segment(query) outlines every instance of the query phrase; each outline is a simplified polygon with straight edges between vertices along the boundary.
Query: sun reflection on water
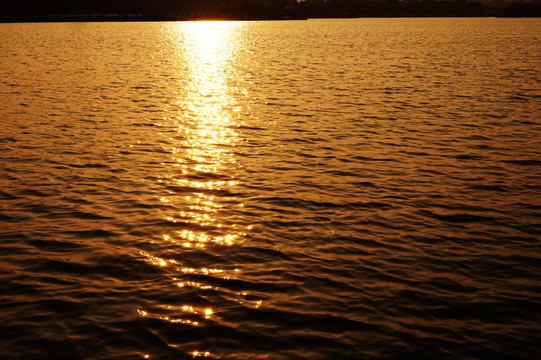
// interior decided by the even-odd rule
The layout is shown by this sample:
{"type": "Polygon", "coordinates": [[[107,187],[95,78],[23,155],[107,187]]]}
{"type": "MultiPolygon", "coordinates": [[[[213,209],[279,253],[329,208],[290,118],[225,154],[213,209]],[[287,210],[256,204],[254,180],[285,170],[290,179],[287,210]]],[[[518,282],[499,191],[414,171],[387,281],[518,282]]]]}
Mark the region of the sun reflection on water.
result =
{"type": "MultiPolygon", "coordinates": [[[[174,92],[177,96],[168,109],[168,116],[162,120],[171,131],[165,136],[169,145],[166,150],[172,155],[165,175],[158,181],[169,189],[158,199],[164,206],[164,220],[175,227],[161,234],[162,246],[179,254],[211,251],[214,255],[220,252],[220,247],[231,247],[239,244],[252,226],[238,223],[234,214],[245,205],[240,201],[235,201],[233,190],[239,183],[234,170],[239,168],[235,148],[242,141],[237,129],[242,122],[238,95],[244,91],[232,85],[231,77],[234,72],[235,54],[241,47],[239,43],[242,23],[230,22],[184,22],[167,28],[178,63],[184,67],[182,72],[190,75],[179,80],[179,90],[174,92]]],[[[222,267],[215,264],[195,267],[190,262],[176,261],[142,251],[141,254],[147,262],[170,273],[174,288],[182,294],[204,294],[205,304],[189,304],[173,307],[166,305],[140,306],[137,314],[142,318],[151,318],[182,325],[197,326],[206,321],[219,321],[216,313],[224,311],[213,300],[212,292],[221,292],[226,289],[213,283],[213,279],[227,280],[238,277],[240,270],[235,265],[222,267]]],[[[246,293],[232,295],[240,306],[245,306],[246,293]]],[[[192,352],[193,357],[208,357],[211,353],[197,350],[192,352]]]]}
{"type": "MultiPolygon", "coordinates": [[[[228,74],[234,55],[233,50],[235,46],[235,28],[239,24],[226,22],[191,22],[185,24],[181,31],[186,42],[185,53],[189,59],[190,82],[187,89],[188,96],[180,100],[179,104],[184,111],[181,117],[185,122],[179,130],[185,137],[185,142],[183,147],[185,158],[180,161],[183,174],[201,173],[206,174],[218,174],[228,167],[235,166],[236,161],[231,149],[238,141],[238,135],[235,129],[236,113],[238,109],[235,97],[231,95],[231,90],[228,86],[228,74]]],[[[182,178],[176,179],[180,183],[188,181],[192,187],[204,189],[214,189],[235,184],[235,180],[230,178],[207,179],[182,178]]]]}
{"type": "Polygon", "coordinates": [[[193,351],[192,354],[194,358],[197,357],[208,357],[210,356],[210,352],[206,351],[193,351]]]}
{"type": "MultiPolygon", "coordinates": [[[[191,194],[184,197],[183,201],[186,205],[177,213],[169,217],[169,221],[198,225],[200,229],[192,227],[171,233],[164,234],[164,240],[176,243],[186,248],[205,248],[208,244],[223,245],[233,245],[246,233],[234,223],[223,221],[219,214],[224,211],[224,206],[217,197],[217,193],[231,191],[239,182],[233,175],[231,170],[239,167],[233,150],[240,140],[236,129],[239,116],[239,106],[235,91],[228,83],[235,57],[235,53],[238,49],[241,23],[231,22],[211,22],[188,22],[179,24],[175,29],[174,38],[183,44],[178,47],[178,55],[186,64],[190,75],[182,96],[178,98],[175,104],[177,111],[169,119],[174,123],[181,141],[172,148],[173,160],[180,168],[178,174],[170,180],[177,187],[191,190],[191,194]]],[[[161,201],[168,202],[172,201],[167,197],[163,197],[161,201]]],[[[245,204],[236,204],[239,208],[245,204]]]]}

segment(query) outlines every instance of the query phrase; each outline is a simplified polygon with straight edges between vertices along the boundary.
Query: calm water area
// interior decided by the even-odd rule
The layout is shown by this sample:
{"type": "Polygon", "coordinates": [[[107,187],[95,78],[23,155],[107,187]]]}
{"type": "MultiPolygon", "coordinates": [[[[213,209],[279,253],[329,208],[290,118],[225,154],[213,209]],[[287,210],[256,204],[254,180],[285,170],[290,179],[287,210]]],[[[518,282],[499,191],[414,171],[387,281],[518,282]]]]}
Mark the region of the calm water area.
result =
{"type": "Polygon", "coordinates": [[[392,358],[462,359],[537,358],[541,350],[541,81],[541,19],[457,19],[369,19],[248,22],[189,22],[0,24],[0,358],[5,359],[349,359],[392,358]]]}

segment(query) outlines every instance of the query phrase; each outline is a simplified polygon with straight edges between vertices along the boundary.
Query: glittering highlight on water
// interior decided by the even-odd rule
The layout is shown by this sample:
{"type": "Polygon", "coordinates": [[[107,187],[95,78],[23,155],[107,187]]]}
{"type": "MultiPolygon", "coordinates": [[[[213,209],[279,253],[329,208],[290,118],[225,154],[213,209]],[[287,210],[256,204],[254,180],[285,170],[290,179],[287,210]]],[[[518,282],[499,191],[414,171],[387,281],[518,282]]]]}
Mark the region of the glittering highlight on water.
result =
{"type": "Polygon", "coordinates": [[[540,251],[541,185],[541,60],[537,55],[541,38],[541,23],[535,19],[354,19],[280,22],[217,22],[0,24],[0,304],[0,357],[8,359],[242,359],[535,358],[541,351],[540,251]]]}

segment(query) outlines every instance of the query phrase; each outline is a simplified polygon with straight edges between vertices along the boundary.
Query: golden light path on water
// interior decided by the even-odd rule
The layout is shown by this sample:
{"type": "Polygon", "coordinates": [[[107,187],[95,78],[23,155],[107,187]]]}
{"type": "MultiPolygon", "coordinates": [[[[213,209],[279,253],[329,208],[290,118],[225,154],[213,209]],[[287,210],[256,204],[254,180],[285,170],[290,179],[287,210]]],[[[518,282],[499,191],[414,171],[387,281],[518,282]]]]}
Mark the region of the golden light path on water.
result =
{"type": "MultiPolygon", "coordinates": [[[[186,199],[192,204],[189,211],[181,213],[181,217],[186,221],[195,223],[202,226],[216,225],[219,229],[224,226],[216,215],[220,211],[221,205],[215,201],[213,193],[204,190],[218,190],[237,185],[237,181],[227,176],[227,168],[235,166],[236,161],[231,149],[239,139],[233,127],[235,120],[233,112],[235,108],[235,100],[230,94],[227,85],[226,72],[227,62],[231,55],[233,43],[234,24],[226,22],[189,22],[180,27],[187,45],[184,49],[184,56],[189,59],[191,79],[187,90],[188,96],[180,100],[178,104],[184,111],[179,116],[182,120],[178,122],[178,130],[185,139],[182,152],[185,157],[176,159],[184,176],[176,179],[178,185],[203,190],[195,193],[186,199]]],[[[227,232],[223,235],[213,236],[204,231],[184,230],[179,234],[185,247],[196,246],[203,247],[209,241],[231,245],[240,235],[234,232],[227,232]]]]}
{"type": "MultiPolygon", "coordinates": [[[[220,218],[223,208],[232,204],[221,204],[216,194],[230,190],[238,184],[238,180],[231,176],[231,169],[238,165],[233,150],[240,139],[236,129],[241,110],[235,95],[239,90],[228,87],[229,68],[234,60],[241,23],[212,21],[179,23],[167,30],[177,57],[177,63],[188,67],[189,80],[179,85],[184,88],[177,92],[178,96],[170,107],[172,115],[163,120],[173,124],[177,133],[175,145],[170,150],[176,174],[166,181],[177,188],[190,189],[190,194],[180,198],[173,191],[159,199],[165,203],[178,202],[173,205],[182,210],[167,217],[166,221],[183,223],[191,225],[162,234],[164,242],[177,245],[180,249],[202,249],[210,245],[215,247],[236,245],[252,226],[242,228],[229,219],[220,218]]],[[[183,275],[203,275],[228,279],[239,274],[240,269],[202,268],[191,268],[176,261],[154,256],[145,252],[141,252],[148,262],[159,267],[175,267],[179,277],[172,277],[178,289],[189,288],[199,291],[218,290],[214,286],[198,281],[182,280],[183,275]]],[[[191,326],[197,326],[213,317],[217,309],[185,304],[180,306],[161,305],[169,316],[139,308],[138,316],[191,326]]],[[[197,349],[190,352],[195,357],[213,356],[210,351],[197,349]]],[[[254,306],[259,307],[262,301],[256,301],[254,306]]],[[[245,297],[247,293],[241,292],[239,297],[245,297]]],[[[144,358],[150,358],[152,354],[145,354],[144,358]]],[[[234,206],[243,207],[241,202],[234,206]]]]}

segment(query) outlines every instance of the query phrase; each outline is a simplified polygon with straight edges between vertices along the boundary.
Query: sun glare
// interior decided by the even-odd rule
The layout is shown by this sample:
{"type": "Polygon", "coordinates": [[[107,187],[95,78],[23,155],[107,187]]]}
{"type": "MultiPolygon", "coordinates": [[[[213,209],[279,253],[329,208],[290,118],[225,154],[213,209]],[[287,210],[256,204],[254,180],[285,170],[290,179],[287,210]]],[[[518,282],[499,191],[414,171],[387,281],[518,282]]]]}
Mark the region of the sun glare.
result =
{"type": "MultiPolygon", "coordinates": [[[[243,92],[237,81],[230,81],[236,77],[235,68],[237,52],[242,48],[241,23],[213,21],[181,22],[169,32],[172,63],[177,64],[181,75],[174,79],[178,89],[170,93],[180,95],[174,97],[169,107],[170,115],[163,121],[170,121],[171,128],[179,134],[175,137],[170,137],[172,174],[167,180],[174,188],[191,189],[179,197],[172,193],[165,193],[158,199],[165,205],[177,208],[164,216],[164,220],[172,224],[179,224],[178,228],[161,235],[166,246],[177,245],[181,251],[194,252],[208,247],[233,246],[241,242],[250,227],[238,225],[231,216],[223,216],[224,212],[243,207],[243,203],[231,205],[231,199],[223,200],[215,191],[226,191],[238,185],[239,180],[231,175],[231,170],[238,166],[235,147],[242,141],[237,128],[241,120],[239,105],[243,92]]],[[[222,269],[211,266],[195,268],[168,258],[140,252],[147,262],[166,271],[177,272],[173,282],[180,293],[219,291],[217,287],[203,280],[212,277],[227,280],[240,270],[222,269]],[[192,281],[192,276],[199,276],[202,281],[192,281]]],[[[199,307],[189,303],[178,307],[155,309],[138,309],[138,316],[196,328],[204,322],[212,322],[218,312],[211,303],[208,307],[199,307]]],[[[193,351],[194,357],[209,357],[209,352],[193,351]]]]}

